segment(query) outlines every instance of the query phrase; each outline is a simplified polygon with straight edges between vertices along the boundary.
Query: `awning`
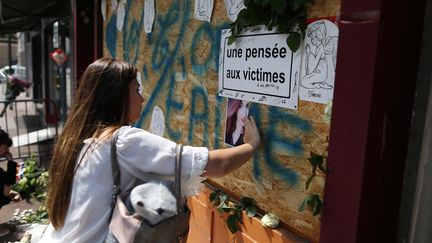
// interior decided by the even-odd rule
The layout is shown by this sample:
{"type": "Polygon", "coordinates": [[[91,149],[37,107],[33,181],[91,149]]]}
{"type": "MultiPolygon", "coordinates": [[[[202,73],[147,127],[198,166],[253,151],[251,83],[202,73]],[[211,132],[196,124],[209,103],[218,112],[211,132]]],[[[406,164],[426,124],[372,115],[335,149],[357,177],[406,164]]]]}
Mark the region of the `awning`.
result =
{"type": "Polygon", "coordinates": [[[0,0],[0,34],[13,33],[21,31],[36,30],[40,29],[41,18],[58,18],[60,19],[65,18],[71,15],[70,1],[60,0],[0,0]]]}

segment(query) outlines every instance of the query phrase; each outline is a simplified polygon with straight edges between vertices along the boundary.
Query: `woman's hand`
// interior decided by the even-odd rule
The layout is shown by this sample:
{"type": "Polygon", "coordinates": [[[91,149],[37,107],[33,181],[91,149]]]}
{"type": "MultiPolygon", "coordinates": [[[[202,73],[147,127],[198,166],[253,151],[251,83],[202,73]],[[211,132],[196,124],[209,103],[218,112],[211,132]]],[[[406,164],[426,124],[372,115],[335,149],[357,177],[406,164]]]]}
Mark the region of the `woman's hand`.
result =
{"type": "Polygon", "coordinates": [[[246,117],[242,119],[242,120],[245,125],[244,141],[245,143],[249,143],[255,150],[257,150],[260,144],[260,136],[259,131],[257,127],[253,117],[246,117]]]}
{"type": "Polygon", "coordinates": [[[245,117],[241,120],[244,122],[245,128],[245,132],[243,138],[245,143],[238,146],[223,149],[213,150],[209,152],[209,158],[203,176],[212,178],[216,177],[220,177],[230,173],[240,167],[245,163],[251,158],[258,148],[260,144],[260,135],[254,119],[245,117]]]}

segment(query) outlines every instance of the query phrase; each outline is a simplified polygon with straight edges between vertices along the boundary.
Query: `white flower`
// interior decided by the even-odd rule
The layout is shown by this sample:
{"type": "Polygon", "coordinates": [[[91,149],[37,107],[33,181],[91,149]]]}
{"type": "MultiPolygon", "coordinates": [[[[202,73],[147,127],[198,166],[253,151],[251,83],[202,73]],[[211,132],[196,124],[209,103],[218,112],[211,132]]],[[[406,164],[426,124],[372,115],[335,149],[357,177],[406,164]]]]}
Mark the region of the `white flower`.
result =
{"type": "Polygon", "coordinates": [[[275,228],[279,225],[280,219],[275,214],[271,213],[266,213],[261,220],[261,224],[264,226],[271,228],[275,228]]]}

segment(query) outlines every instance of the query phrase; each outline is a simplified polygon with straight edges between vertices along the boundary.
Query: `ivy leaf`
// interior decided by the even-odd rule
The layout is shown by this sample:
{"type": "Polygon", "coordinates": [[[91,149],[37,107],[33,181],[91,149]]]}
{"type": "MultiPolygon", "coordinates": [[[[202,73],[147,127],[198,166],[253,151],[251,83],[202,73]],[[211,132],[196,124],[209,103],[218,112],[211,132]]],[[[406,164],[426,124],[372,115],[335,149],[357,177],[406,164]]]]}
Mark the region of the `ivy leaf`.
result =
{"type": "Polygon", "coordinates": [[[235,42],[236,37],[233,35],[231,35],[228,39],[228,45],[230,45],[235,42]]]}
{"type": "Polygon", "coordinates": [[[315,216],[319,214],[320,214],[321,210],[321,201],[317,201],[314,206],[313,211],[312,209],[313,216],[315,216]]]}
{"type": "Polygon", "coordinates": [[[269,13],[266,12],[261,5],[257,4],[252,4],[247,10],[247,17],[248,19],[247,26],[253,26],[262,24],[267,22],[269,18],[269,13]]]}
{"type": "Polygon", "coordinates": [[[321,213],[322,207],[322,202],[319,196],[320,195],[314,194],[312,195],[308,195],[303,201],[299,207],[298,211],[299,210],[301,212],[305,210],[306,209],[310,210],[312,212],[313,216],[315,216],[321,213]]]}
{"type": "Polygon", "coordinates": [[[323,168],[325,167],[321,164],[317,166],[319,167],[318,168],[323,172],[327,174],[328,173],[328,169],[327,168],[323,168]]]}
{"type": "Polygon", "coordinates": [[[312,198],[311,203],[313,205],[310,205],[314,208],[312,210],[313,216],[314,216],[318,215],[321,211],[322,206],[322,202],[318,195],[316,194],[314,194],[312,198]]]}
{"type": "Polygon", "coordinates": [[[227,225],[229,229],[232,234],[236,233],[239,229],[237,223],[237,219],[235,215],[229,215],[227,219],[227,225]]]}
{"type": "Polygon", "coordinates": [[[228,45],[230,45],[235,42],[236,37],[233,35],[231,35],[228,39],[228,45]]]}
{"type": "Polygon", "coordinates": [[[221,203],[217,208],[218,211],[221,212],[230,212],[235,209],[233,209],[233,208],[229,206],[224,203],[221,203]]]}
{"type": "Polygon", "coordinates": [[[290,33],[287,39],[287,44],[291,50],[292,51],[294,52],[297,51],[300,46],[301,42],[301,34],[297,32],[294,32],[290,33]]]}
{"type": "Polygon", "coordinates": [[[309,186],[312,181],[312,180],[314,177],[314,175],[310,175],[312,176],[309,176],[306,182],[306,190],[308,190],[309,186]]]}
{"type": "Polygon", "coordinates": [[[310,196],[307,196],[300,205],[298,210],[301,212],[305,210],[309,202],[310,198],[310,196]]]}
{"type": "Polygon", "coordinates": [[[278,13],[278,14],[282,14],[285,10],[287,6],[287,1],[285,0],[271,0],[271,6],[272,10],[278,13]]]}
{"type": "Polygon", "coordinates": [[[216,203],[219,198],[218,196],[218,192],[216,191],[212,191],[210,194],[209,198],[210,202],[216,203]]]}
{"type": "Polygon", "coordinates": [[[235,209],[235,215],[238,221],[241,222],[242,222],[242,210],[241,209],[237,209],[236,211],[235,209]]]}
{"type": "Polygon", "coordinates": [[[307,23],[304,21],[299,21],[298,23],[298,27],[302,35],[302,39],[304,39],[306,35],[307,23]]]}
{"type": "Polygon", "coordinates": [[[264,6],[268,6],[270,4],[270,0],[261,0],[261,5],[264,6]]]}
{"type": "Polygon", "coordinates": [[[248,20],[249,14],[248,16],[248,11],[246,9],[242,9],[239,13],[235,22],[236,22],[236,24],[242,27],[247,26],[249,21],[248,20]]]}
{"type": "Polygon", "coordinates": [[[219,200],[220,198],[220,204],[225,204],[226,200],[227,202],[228,196],[228,195],[224,193],[220,193],[219,200]]]}
{"type": "Polygon", "coordinates": [[[312,152],[311,153],[311,157],[308,159],[312,166],[316,168],[318,165],[323,163],[323,156],[316,154],[312,152]]]}
{"type": "Polygon", "coordinates": [[[254,217],[257,213],[256,207],[255,206],[251,206],[246,208],[246,213],[248,217],[254,217]]]}
{"type": "Polygon", "coordinates": [[[252,206],[256,203],[255,202],[252,198],[246,197],[241,197],[240,200],[240,204],[245,208],[252,206]]]}

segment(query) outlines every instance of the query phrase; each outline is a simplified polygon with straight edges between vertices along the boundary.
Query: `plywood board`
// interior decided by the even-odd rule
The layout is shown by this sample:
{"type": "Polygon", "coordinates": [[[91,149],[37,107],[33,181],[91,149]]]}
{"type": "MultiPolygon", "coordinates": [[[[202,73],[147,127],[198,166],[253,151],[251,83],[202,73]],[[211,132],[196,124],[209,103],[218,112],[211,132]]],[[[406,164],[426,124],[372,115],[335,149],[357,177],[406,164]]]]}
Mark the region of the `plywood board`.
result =
{"type": "MultiPolygon", "coordinates": [[[[163,136],[178,142],[199,146],[206,146],[211,149],[226,147],[224,140],[226,99],[217,96],[218,76],[218,60],[221,29],[228,28],[231,21],[228,19],[223,0],[215,0],[211,22],[195,20],[193,11],[194,1],[155,1],[155,18],[152,32],[147,34],[144,30],[144,1],[128,1],[125,5],[125,16],[123,29],[118,31],[116,25],[118,14],[107,1],[107,17],[104,23],[104,55],[129,61],[137,66],[141,74],[143,85],[143,93],[147,100],[138,124],[141,128],[148,129],[152,119],[153,110],[158,106],[162,110],[164,126],[163,136]]],[[[276,213],[289,227],[315,241],[319,240],[320,216],[313,216],[310,211],[299,212],[298,207],[308,194],[315,193],[323,197],[325,174],[319,171],[313,180],[309,189],[305,190],[305,183],[311,172],[311,167],[307,159],[312,152],[326,156],[330,125],[324,116],[325,105],[303,101],[299,101],[298,111],[252,103],[249,112],[257,119],[262,135],[262,147],[255,157],[239,170],[223,178],[214,181],[241,196],[253,197],[264,211],[276,213]]],[[[313,18],[337,16],[340,8],[340,0],[331,1],[317,0],[310,8],[309,16],[313,18]]]]}

